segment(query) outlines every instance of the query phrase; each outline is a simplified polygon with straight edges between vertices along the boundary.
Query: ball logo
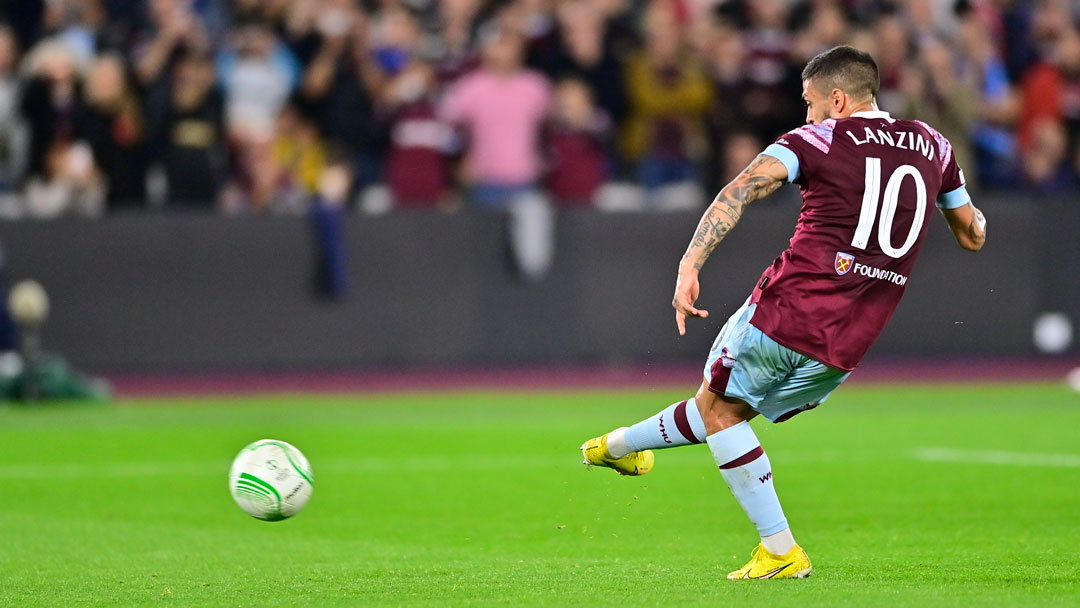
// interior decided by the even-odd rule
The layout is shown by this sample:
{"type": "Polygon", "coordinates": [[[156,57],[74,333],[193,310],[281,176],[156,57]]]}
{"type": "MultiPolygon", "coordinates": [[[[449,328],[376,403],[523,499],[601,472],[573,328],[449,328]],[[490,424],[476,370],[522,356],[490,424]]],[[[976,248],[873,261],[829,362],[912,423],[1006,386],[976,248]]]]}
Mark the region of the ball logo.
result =
{"type": "Polygon", "coordinates": [[[838,275],[842,276],[848,273],[853,268],[854,256],[850,254],[839,252],[837,252],[834,262],[834,268],[838,275]]]}

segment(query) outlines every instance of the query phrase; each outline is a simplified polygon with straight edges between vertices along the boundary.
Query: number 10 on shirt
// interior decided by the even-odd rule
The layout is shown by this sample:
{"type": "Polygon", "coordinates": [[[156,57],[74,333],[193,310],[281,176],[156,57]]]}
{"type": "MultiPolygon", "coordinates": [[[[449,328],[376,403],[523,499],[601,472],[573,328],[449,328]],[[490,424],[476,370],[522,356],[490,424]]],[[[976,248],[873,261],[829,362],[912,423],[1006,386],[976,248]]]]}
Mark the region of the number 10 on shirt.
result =
{"type": "Polygon", "coordinates": [[[850,246],[865,250],[870,239],[880,203],[881,210],[877,233],[879,246],[884,253],[894,258],[899,258],[906,254],[916,242],[924,220],[926,205],[926,186],[920,172],[911,165],[901,165],[889,176],[883,195],[881,191],[881,158],[866,157],[865,187],[859,221],[850,246]],[[916,191],[916,207],[913,222],[905,240],[899,248],[893,247],[892,240],[892,228],[898,204],[900,189],[905,179],[910,176],[914,180],[916,191]]]}

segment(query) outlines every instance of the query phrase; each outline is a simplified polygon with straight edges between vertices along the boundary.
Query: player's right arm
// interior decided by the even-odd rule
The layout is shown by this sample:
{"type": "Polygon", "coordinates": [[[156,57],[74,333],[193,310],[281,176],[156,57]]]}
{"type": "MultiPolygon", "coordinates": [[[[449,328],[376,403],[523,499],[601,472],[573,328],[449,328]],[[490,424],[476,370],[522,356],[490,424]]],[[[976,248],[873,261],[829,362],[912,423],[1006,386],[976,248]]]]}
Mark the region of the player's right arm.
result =
{"type": "Polygon", "coordinates": [[[676,311],[676,321],[680,335],[685,335],[685,317],[708,317],[708,311],[694,307],[699,294],[698,273],[711,253],[740,219],[746,205],[771,193],[788,181],[790,176],[788,167],[780,160],[768,154],[758,154],[753,162],[721,190],[702,217],[691,241],[680,263],[675,295],[672,304],[676,311]]]}
{"type": "Polygon", "coordinates": [[[942,208],[941,211],[945,218],[958,243],[961,247],[970,251],[979,251],[985,242],[986,234],[986,221],[983,213],[970,202],[968,203],[956,208],[942,208]]]}

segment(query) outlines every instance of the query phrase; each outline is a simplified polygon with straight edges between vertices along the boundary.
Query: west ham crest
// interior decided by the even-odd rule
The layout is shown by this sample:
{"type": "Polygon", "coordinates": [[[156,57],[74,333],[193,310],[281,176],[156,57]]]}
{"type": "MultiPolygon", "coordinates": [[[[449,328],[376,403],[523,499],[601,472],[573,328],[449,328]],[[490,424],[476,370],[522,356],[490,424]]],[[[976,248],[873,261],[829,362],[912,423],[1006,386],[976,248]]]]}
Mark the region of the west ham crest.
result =
{"type": "Polygon", "coordinates": [[[837,252],[834,263],[834,268],[838,275],[842,276],[848,273],[852,268],[854,261],[854,256],[850,254],[839,252],[837,252]]]}

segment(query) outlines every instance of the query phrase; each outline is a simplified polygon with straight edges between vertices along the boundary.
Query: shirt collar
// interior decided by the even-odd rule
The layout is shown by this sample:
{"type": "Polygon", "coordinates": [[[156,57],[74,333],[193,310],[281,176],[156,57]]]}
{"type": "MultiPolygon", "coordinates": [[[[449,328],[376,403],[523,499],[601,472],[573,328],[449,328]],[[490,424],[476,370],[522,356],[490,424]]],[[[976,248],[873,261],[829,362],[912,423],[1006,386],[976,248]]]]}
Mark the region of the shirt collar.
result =
{"type": "Polygon", "coordinates": [[[862,111],[851,114],[852,117],[871,118],[869,119],[878,118],[887,120],[891,122],[894,120],[887,112],[879,110],[869,110],[865,111],[862,111]]]}

